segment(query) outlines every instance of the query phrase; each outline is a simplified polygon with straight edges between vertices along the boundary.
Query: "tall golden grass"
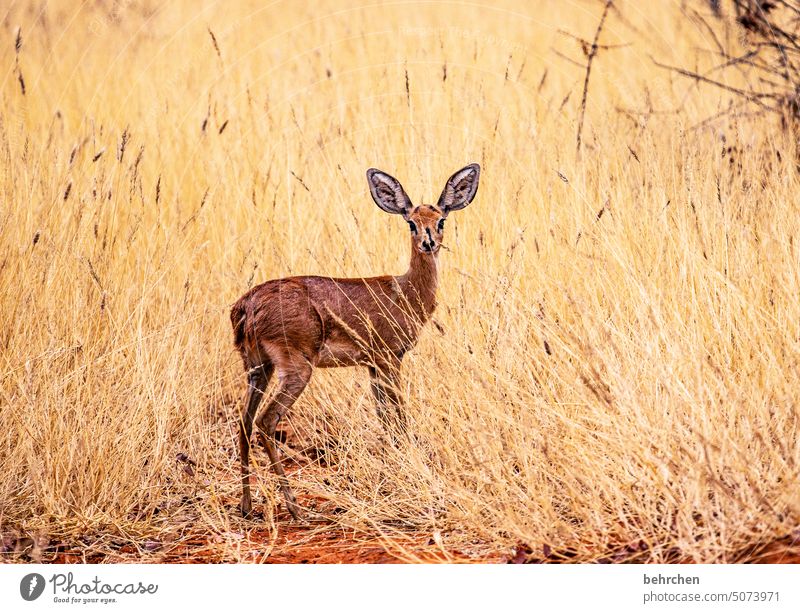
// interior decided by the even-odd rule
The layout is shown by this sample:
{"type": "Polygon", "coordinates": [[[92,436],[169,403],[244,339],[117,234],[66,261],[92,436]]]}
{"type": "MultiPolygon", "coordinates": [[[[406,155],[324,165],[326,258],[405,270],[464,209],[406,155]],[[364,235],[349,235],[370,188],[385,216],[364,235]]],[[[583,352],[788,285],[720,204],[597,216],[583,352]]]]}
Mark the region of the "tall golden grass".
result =
{"type": "Polygon", "coordinates": [[[728,105],[728,94],[689,82],[653,65],[650,55],[673,65],[711,66],[708,33],[687,19],[678,2],[616,2],[606,21],[601,50],[593,62],[581,155],[575,154],[576,120],[584,75],[580,45],[560,30],[591,40],[603,5],[596,2],[319,2],[173,2],[110,1],[46,3],[17,1],[1,11],[0,212],[0,530],[102,549],[124,542],[143,547],[136,559],[157,559],[142,542],[179,542],[189,534],[209,536],[205,547],[222,560],[267,560],[284,516],[265,454],[256,452],[255,504],[264,518],[253,523],[240,518],[236,434],[245,380],[233,345],[227,309],[247,288],[270,278],[303,273],[343,276],[402,273],[408,262],[406,226],[376,209],[369,196],[363,171],[373,165],[400,178],[414,202],[434,202],[449,173],[474,160],[484,169],[477,199],[448,224],[436,321],[404,362],[403,386],[415,442],[400,451],[384,445],[364,371],[318,371],[288,418],[299,442],[324,460],[306,461],[291,473],[292,486],[353,538],[377,538],[413,559],[412,542],[428,541],[446,556],[481,558],[522,545],[572,560],[735,561],[795,531],[800,523],[798,404],[800,395],[800,234],[796,138],[770,117],[726,117],[697,126],[728,105]]]}

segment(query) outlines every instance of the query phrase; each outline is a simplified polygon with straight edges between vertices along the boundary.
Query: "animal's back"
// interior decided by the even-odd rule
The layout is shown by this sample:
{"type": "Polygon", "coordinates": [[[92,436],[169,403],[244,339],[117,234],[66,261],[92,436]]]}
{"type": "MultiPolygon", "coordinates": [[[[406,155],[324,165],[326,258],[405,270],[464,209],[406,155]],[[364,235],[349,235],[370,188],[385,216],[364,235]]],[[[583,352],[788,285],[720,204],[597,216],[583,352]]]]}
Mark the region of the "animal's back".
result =
{"type": "Polygon", "coordinates": [[[268,281],[253,288],[240,298],[231,308],[231,320],[234,332],[234,342],[248,368],[260,365],[265,356],[264,343],[281,344],[300,348],[309,361],[320,367],[344,366],[371,362],[376,352],[405,352],[415,344],[419,322],[407,296],[402,292],[397,278],[390,276],[363,278],[335,278],[316,276],[300,276],[268,281]]]}

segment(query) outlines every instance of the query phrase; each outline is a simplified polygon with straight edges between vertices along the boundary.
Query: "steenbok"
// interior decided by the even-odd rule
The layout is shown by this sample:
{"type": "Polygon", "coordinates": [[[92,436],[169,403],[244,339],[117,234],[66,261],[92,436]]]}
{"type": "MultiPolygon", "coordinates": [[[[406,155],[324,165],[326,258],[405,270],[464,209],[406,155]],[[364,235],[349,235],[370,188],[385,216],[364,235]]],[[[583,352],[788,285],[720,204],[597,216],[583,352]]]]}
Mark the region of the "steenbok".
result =
{"type": "Polygon", "coordinates": [[[249,480],[249,443],[254,421],[259,429],[291,515],[300,519],[300,509],[286,479],[274,438],[278,422],[304,390],[315,367],[367,366],[371,379],[371,389],[376,399],[378,415],[393,438],[406,427],[398,383],[402,358],[416,343],[422,328],[435,309],[438,271],[438,255],[442,240],[445,220],[450,212],[464,208],[473,200],[478,187],[480,167],[472,163],[450,176],[436,205],[414,206],[399,182],[388,174],[371,168],[366,173],[372,197],[379,208],[388,213],[402,215],[411,230],[411,255],[409,269],[404,275],[344,279],[315,276],[298,276],[268,281],[255,287],[239,299],[232,308],[231,316],[236,346],[242,357],[248,379],[248,389],[241,416],[239,440],[243,491],[241,505],[242,514],[249,517],[252,507],[249,480]],[[256,411],[274,371],[278,373],[278,386],[274,396],[255,419],[256,411]]]}

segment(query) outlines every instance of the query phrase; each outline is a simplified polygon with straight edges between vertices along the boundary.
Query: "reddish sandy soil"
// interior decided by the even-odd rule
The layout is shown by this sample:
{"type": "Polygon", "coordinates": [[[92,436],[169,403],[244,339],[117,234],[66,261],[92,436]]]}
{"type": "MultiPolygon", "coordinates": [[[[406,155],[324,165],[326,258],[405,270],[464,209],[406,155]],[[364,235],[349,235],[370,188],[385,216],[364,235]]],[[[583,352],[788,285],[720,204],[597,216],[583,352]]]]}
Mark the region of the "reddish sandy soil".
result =
{"type": "MultiPolygon", "coordinates": [[[[239,560],[251,562],[290,564],[327,563],[361,564],[370,563],[388,564],[414,561],[429,563],[560,563],[572,561],[573,553],[552,551],[546,546],[534,548],[521,544],[511,550],[499,550],[489,555],[475,557],[459,551],[442,551],[428,538],[408,534],[401,545],[356,534],[323,518],[311,519],[303,523],[293,522],[286,511],[279,509],[276,519],[276,533],[258,517],[247,527],[239,526],[233,542],[223,542],[199,528],[170,542],[146,541],[133,543],[107,539],[88,539],[68,544],[40,539],[3,534],[0,562],[102,563],[107,562],[188,563],[224,563],[239,560]],[[232,558],[231,547],[235,548],[236,556],[232,558]]],[[[730,558],[731,562],[769,564],[800,564],[800,538],[788,537],[738,552],[730,558]]],[[[600,563],[648,562],[648,551],[626,548],[600,559],[600,563]]],[[[677,553],[672,562],[692,562],[677,553]]]]}
{"type": "Polygon", "coordinates": [[[322,518],[309,520],[302,523],[293,521],[286,511],[280,510],[276,518],[276,533],[257,516],[247,528],[238,527],[239,532],[231,533],[232,541],[225,542],[201,529],[161,541],[124,542],[116,538],[88,538],[71,542],[61,542],[41,537],[35,538],[7,533],[3,535],[0,562],[71,563],[226,563],[240,560],[248,562],[290,564],[329,563],[362,564],[370,563],[387,564],[410,562],[440,563],[444,562],[503,563],[510,561],[515,552],[506,551],[479,558],[471,557],[457,551],[442,551],[431,540],[407,534],[401,545],[357,534],[322,518]]]}
{"type": "MultiPolygon", "coordinates": [[[[534,549],[522,543],[510,551],[500,551],[477,558],[458,551],[441,551],[432,541],[408,535],[401,546],[355,534],[323,519],[302,523],[293,522],[284,510],[276,516],[277,534],[257,521],[251,522],[254,526],[237,535],[234,545],[237,551],[237,559],[253,562],[290,564],[327,563],[361,564],[370,563],[388,564],[414,561],[428,563],[454,562],[459,563],[562,563],[571,561],[571,553],[551,551],[546,547],[534,549]]],[[[0,562],[86,563],[124,562],[171,563],[232,563],[229,544],[211,541],[210,535],[199,530],[170,543],[147,541],[133,544],[100,539],[94,539],[67,544],[21,536],[3,535],[0,562]]],[[[739,551],[729,559],[733,562],[764,564],[800,564],[800,539],[787,538],[739,551]]],[[[647,562],[647,551],[637,552],[625,549],[597,561],[603,563],[647,562]]],[[[691,563],[688,559],[676,555],[674,562],[691,563]]]]}

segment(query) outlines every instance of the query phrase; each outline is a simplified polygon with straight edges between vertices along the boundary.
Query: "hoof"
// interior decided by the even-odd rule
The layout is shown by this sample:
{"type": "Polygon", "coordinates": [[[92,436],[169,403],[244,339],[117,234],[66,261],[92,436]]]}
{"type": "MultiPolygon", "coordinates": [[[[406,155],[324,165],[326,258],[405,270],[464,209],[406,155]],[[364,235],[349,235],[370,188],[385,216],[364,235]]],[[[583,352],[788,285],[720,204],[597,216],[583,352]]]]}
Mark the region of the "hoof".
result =
{"type": "Polygon", "coordinates": [[[286,505],[287,509],[295,521],[302,522],[304,519],[304,515],[301,509],[296,502],[289,502],[287,501],[286,505]]]}
{"type": "Polygon", "coordinates": [[[251,519],[253,514],[252,511],[252,504],[250,500],[244,500],[244,498],[240,504],[240,509],[242,516],[246,519],[251,519]]]}

